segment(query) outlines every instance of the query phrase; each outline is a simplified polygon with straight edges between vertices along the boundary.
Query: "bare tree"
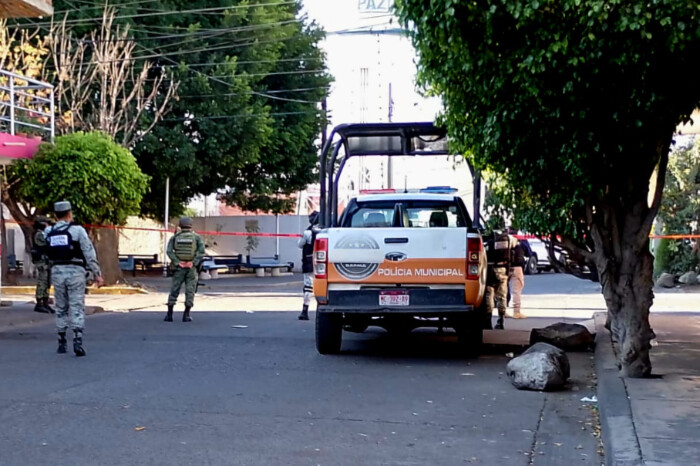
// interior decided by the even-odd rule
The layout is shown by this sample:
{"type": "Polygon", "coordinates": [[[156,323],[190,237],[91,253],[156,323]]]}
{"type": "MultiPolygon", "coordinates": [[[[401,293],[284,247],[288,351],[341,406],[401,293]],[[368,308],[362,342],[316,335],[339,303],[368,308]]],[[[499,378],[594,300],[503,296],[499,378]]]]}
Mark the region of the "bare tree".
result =
{"type": "Polygon", "coordinates": [[[105,7],[100,28],[93,31],[88,39],[76,40],[64,20],[52,27],[51,42],[55,72],[56,91],[59,112],[64,118],[65,127],[60,130],[64,132],[79,130],[98,130],[107,133],[125,147],[132,147],[135,142],[149,132],[168,113],[170,101],[176,97],[178,82],[169,78],[166,69],[145,61],[139,67],[133,54],[136,43],[129,35],[129,26],[114,25],[115,10],[111,7],[105,7]],[[146,124],[143,118],[147,113],[150,118],[146,124]]]}
{"type": "MultiPolygon", "coordinates": [[[[177,98],[178,83],[169,76],[168,69],[146,61],[140,62],[133,54],[136,44],[129,34],[128,26],[114,25],[115,9],[105,5],[101,23],[88,37],[78,38],[65,19],[53,23],[48,34],[42,35],[40,30],[30,31],[21,28],[9,29],[5,22],[0,22],[0,67],[28,77],[41,79],[54,85],[57,135],[80,131],[104,131],[125,147],[130,148],[145,135],[168,113],[171,100],[177,98]]],[[[6,180],[7,184],[1,198],[22,228],[28,253],[31,246],[31,230],[36,210],[22,200],[20,194],[21,180],[14,177],[10,168],[6,180]]],[[[115,261],[115,274],[119,274],[117,259],[118,235],[100,234],[95,230],[98,250],[102,250],[110,263],[115,261]]],[[[29,99],[22,105],[31,110],[33,102],[29,99]]]]}

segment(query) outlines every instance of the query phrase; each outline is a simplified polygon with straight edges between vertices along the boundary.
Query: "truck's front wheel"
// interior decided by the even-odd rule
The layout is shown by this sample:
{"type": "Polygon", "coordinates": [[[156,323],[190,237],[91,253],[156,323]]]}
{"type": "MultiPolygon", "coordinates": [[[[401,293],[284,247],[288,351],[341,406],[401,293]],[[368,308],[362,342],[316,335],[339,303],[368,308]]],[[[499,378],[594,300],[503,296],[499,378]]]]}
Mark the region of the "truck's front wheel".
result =
{"type": "Polygon", "coordinates": [[[342,339],[342,315],[330,313],[317,312],[315,324],[316,344],[317,349],[320,354],[334,354],[340,351],[342,339]]]}

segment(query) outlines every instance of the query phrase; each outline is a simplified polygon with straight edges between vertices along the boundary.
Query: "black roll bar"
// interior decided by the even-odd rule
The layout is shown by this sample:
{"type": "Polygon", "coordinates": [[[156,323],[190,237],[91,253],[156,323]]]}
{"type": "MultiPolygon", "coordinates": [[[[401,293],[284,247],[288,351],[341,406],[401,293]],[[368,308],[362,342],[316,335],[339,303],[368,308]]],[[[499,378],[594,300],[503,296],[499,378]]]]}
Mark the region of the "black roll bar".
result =
{"type": "MultiPolygon", "coordinates": [[[[447,134],[445,129],[436,126],[429,122],[416,122],[414,123],[367,123],[338,125],[332,130],[322,150],[320,160],[320,227],[325,228],[337,225],[338,180],[348,159],[359,156],[411,156],[450,155],[447,145],[447,134]],[[336,173],[336,166],[341,148],[345,150],[336,173]]],[[[474,223],[478,226],[479,220],[480,177],[469,163],[474,178],[475,190],[479,187],[479,192],[475,192],[475,200],[474,223]]]]}

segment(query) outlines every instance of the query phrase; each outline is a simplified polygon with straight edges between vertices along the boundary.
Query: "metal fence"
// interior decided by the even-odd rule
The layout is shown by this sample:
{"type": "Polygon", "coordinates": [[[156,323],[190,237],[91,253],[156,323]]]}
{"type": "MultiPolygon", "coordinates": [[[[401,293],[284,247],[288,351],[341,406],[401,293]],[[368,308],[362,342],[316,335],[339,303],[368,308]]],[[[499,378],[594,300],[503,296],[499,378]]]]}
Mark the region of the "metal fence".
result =
{"type": "Polygon", "coordinates": [[[55,115],[54,90],[53,85],[4,70],[0,70],[0,131],[14,135],[25,134],[39,136],[43,139],[53,141],[55,134],[55,115]]]}

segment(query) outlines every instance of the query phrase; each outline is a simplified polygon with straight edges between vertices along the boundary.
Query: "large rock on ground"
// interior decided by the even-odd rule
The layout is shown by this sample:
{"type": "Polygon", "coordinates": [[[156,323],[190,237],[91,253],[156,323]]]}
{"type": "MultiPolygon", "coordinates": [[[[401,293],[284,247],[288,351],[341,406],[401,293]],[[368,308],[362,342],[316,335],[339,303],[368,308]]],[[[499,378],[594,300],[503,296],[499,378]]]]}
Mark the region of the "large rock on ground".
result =
{"type": "Polygon", "coordinates": [[[580,351],[587,350],[594,342],[593,336],[584,325],[577,324],[557,323],[547,327],[538,329],[532,329],[530,337],[530,345],[540,342],[548,343],[566,351],[580,351]]]}
{"type": "Polygon", "coordinates": [[[507,366],[507,374],[515,387],[521,390],[549,391],[562,389],[570,375],[570,366],[566,354],[558,348],[549,344],[540,342],[531,347],[521,355],[511,360],[507,366]]]}
{"type": "Polygon", "coordinates": [[[692,285],[696,284],[698,279],[698,274],[693,271],[689,271],[681,276],[679,279],[680,284],[692,285]]]}
{"type": "Polygon", "coordinates": [[[656,285],[660,287],[668,288],[672,288],[675,286],[674,281],[674,275],[667,273],[662,273],[660,277],[657,280],[656,285]]]}

